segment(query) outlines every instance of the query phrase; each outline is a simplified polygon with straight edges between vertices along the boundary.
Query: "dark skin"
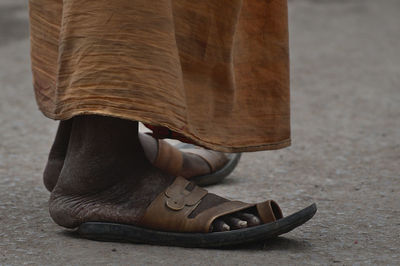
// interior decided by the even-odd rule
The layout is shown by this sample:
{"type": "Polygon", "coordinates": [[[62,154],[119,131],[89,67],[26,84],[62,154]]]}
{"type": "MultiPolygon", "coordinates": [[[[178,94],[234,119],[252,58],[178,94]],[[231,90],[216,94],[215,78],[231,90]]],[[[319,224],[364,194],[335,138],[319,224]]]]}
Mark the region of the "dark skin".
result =
{"type": "MultiPolygon", "coordinates": [[[[51,187],[51,182],[56,183],[50,198],[50,213],[55,222],[62,226],[73,228],[86,221],[100,221],[130,224],[136,224],[142,216],[146,208],[156,196],[174,181],[175,177],[167,175],[154,167],[146,155],[139,138],[137,122],[108,117],[96,116],[79,116],[61,123],[49,157],[49,161],[45,176],[46,187],[51,187]],[[46,173],[49,177],[57,174],[56,167],[60,168],[62,161],[62,168],[58,178],[48,179],[46,182],[46,173]]],[[[260,220],[252,214],[240,212],[232,215],[222,217],[214,221],[209,231],[224,231],[233,230],[260,224],[260,220]]],[[[199,211],[212,207],[226,200],[218,197],[210,197],[199,206],[199,211]]]]}
{"type": "MultiPolygon", "coordinates": [[[[66,155],[72,127],[72,119],[68,120],[60,121],[56,136],[49,154],[48,161],[44,172],[43,179],[46,188],[51,192],[55,186],[59,177],[64,161],[66,155]]],[[[183,164],[181,176],[188,179],[194,176],[204,175],[210,172],[210,168],[206,161],[197,155],[191,154],[183,153],[183,164]]],[[[146,156],[148,160],[153,164],[156,159],[158,148],[157,140],[146,134],[139,134],[139,140],[146,156]]]]}

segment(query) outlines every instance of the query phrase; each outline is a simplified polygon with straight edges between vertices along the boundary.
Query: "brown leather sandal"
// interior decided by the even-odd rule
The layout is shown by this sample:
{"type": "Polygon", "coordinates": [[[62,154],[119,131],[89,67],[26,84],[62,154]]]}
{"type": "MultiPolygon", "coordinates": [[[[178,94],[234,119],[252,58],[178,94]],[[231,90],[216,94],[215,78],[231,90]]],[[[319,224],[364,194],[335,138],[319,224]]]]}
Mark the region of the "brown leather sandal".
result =
{"type": "Polygon", "coordinates": [[[284,218],[278,204],[273,201],[268,201],[256,204],[250,204],[238,201],[228,201],[202,211],[194,216],[192,213],[209,193],[204,189],[194,185],[186,179],[179,177],[164,192],[160,193],[148,207],[144,215],[137,225],[129,225],[99,222],[87,222],[80,225],[77,231],[82,237],[96,240],[109,241],[126,241],[136,243],[190,247],[219,247],[250,243],[265,240],[286,233],[303,224],[314,216],[317,209],[315,204],[308,207],[296,213],[284,218]],[[256,214],[264,224],[257,226],[224,232],[216,232],[210,233],[210,226],[215,219],[242,210],[256,214]]]}
{"type": "Polygon", "coordinates": [[[206,186],[218,183],[228,176],[236,167],[241,157],[240,153],[235,154],[225,153],[204,149],[191,144],[183,143],[174,146],[163,140],[158,140],[158,153],[154,162],[153,165],[162,170],[174,176],[180,176],[183,165],[183,157],[182,152],[196,155],[203,159],[208,165],[210,169],[210,173],[205,175],[190,177],[190,180],[200,186],[206,186]]]}

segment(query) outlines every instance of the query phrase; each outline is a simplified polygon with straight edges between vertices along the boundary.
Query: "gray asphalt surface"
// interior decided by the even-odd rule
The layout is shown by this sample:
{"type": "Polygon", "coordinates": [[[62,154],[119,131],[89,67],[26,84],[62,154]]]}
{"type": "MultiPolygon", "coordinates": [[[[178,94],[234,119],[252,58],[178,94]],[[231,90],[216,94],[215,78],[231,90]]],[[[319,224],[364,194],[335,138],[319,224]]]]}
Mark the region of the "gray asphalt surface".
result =
{"type": "Polygon", "coordinates": [[[29,56],[28,15],[26,0],[1,0],[0,5],[0,265],[7,265],[118,265],[164,264],[169,265],[292,265],[296,264],[361,265],[367,264],[398,265],[400,260],[400,18],[400,0],[291,0],[290,5],[292,71],[292,104],[293,146],[285,150],[245,154],[239,166],[225,183],[210,188],[211,191],[234,199],[256,201],[271,198],[279,202],[287,215],[315,201],[320,209],[315,218],[304,226],[278,239],[236,250],[206,250],[113,243],[94,242],[76,238],[52,222],[47,211],[48,193],[42,184],[41,177],[57,123],[46,118],[38,111],[32,91],[29,56]]]}

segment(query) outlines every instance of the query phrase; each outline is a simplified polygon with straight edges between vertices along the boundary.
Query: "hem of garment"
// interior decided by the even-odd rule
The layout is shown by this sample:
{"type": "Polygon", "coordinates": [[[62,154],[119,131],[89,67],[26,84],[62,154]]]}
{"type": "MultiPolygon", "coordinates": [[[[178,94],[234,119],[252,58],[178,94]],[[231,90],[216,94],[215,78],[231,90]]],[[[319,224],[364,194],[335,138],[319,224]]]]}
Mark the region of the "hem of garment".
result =
{"type": "Polygon", "coordinates": [[[197,145],[213,150],[230,153],[251,152],[261,151],[268,150],[276,150],[285,148],[291,146],[291,138],[280,141],[276,142],[270,142],[262,144],[237,146],[226,146],[222,144],[214,143],[201,138],[193,134],[178,128],[176,128],[166,123],[158,123],[144,118],[134,114],[131,115],[121,114],[114,112],[99,110],[76,110],[69,112],[65,112],[62,114],[55,114],[39,108],[42,113],[47,117],[54,120],[67,120],[80,115],[97,115],[111,117],[140,122],[153,125],[166,127],[171,130],[177,132],[194,141],[197,145]]]}

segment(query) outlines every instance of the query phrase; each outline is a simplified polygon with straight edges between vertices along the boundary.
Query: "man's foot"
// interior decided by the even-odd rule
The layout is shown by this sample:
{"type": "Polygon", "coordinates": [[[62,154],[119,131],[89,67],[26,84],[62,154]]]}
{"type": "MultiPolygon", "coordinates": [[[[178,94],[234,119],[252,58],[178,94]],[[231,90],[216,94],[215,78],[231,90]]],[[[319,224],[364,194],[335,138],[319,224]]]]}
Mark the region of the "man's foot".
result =
{"type": "MultiPolygon", "coordinates": [[[[213,164],[213,167],[210,166],[210,163],[199,155],[193,153],[187,152],[185,150],[177,151],[182,158],[182,163],[178,170],[178,173],[173,173],[183,177],[189,180],[193,177],[202,176],[210,173],[215,169],[219,169],[223,167],[229,160],[229,159],[224,153],[220,152],[212,151],[214,159],[211,163],[213,164]]],[[[157,158],[160,151],[160,148],[158,140],[149,135],[140,133],[139,138],[143,148],[146,156],[153,165],[157,166],[158,164],[157,158]]],[[[171,145],[169,144],[164,142],[164,145],[171,145]]],[[[169,156],[174,154],[168,154],[164,156],[169,156]]],[[[178,148],[172,147],[170,149],[176,149],[178,148]]],[[[165,169],[159,168],[162,170],[167,170],[165,169]]],[[[162,142],[164,140],[159,140],[162,142]]]]}
{"type": "MultiPolygon", "coordinates": [[[[136,225],[151,202],[175,180],[174,176],[167,175],[153,166],[146,157],[138,137],[138,123],[115,118],[96,116],[80,116],[73,118],[70,138],[63,166],[57,183],[51,194],[49,203],[50,215],[57,224],[69,228],[74,228],[85,222],[92,221],[98,221],[136,225]]],[[[240,212],[219,218],[214,221],[211,230],[216,231],[225,231],[259,225],[261,220],[253,214],[240,212]]],[[[204,199],[194,212],[200,213],[227,200],[217,196],[211,196],[204,199]]]]}
{"type": "MultiPolygon", "coordinates": [[[[57,183],[61,170],[63,166],[68,147],[71,132],[72,120],[67,120],[60,122],[54,142],[50,151],[48,161],[43,176],[45,187],[51,192],[57,183]]],[[[180,172],[175,174],[188,179],[192,177],[202,176],[210,173],[211,169],[209,163],[200,156],[195,154],[182,152],[182,165],[179,171],[180,172]]],[[[158,154],[158,141],[147,134],[139,133],[139,139],[147,159],[154,165],[158,154]]],[[[214,169],[221,169],[230,159],[223,153],[213,152],[219,157],[217,161],[214,165],[214,169]]]]}

